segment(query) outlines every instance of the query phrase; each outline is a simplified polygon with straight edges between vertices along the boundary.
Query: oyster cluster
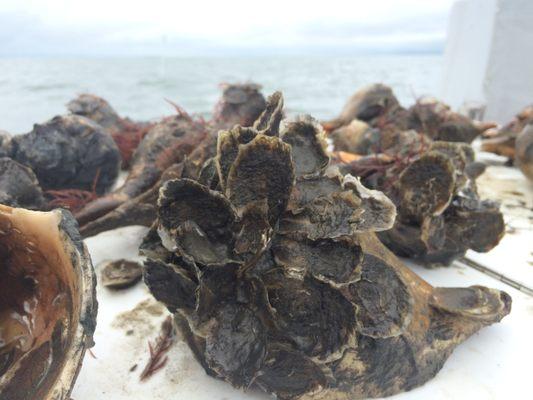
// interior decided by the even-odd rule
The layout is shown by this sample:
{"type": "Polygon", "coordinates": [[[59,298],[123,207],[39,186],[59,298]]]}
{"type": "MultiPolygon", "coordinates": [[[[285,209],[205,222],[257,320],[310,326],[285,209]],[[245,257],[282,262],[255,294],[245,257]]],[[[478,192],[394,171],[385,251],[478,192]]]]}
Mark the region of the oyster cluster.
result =
{"type": "Polygon", "coordinates": [[[335,160],[341,171],[361,178],[366,186],[383,192],[396,204],[398,216],[392,229],[379,233],[378,237],[397,255],[413,258],[430,265],[448,265],[471,249],[480,252],[487,252],[497,245],[503,236],[505,229],[503,217],[496,202],[482,199],[478,195],[475,180],[484,170],[484,165],[475,161],[474,152],[469,143],[489,126],[476,123],[467,117],[452,112],[448,106],[432,98],[421,98],[409,109],[402,108],[390,88],[383,85],[373,85],[356,93],[349,101],[340,117],[329,126],[342,125],[329,134],[337,155],[335,160]]]}
{"type": "Polygon", "coordinates": [[[357,92],[349,99],[338,117],[332,120],[322,124],[330,133],[336,149],[353,153],[364,154],[386,150],[390,143],[394,143],[396,135],[405,131],[412,130],[432,140],[470,143],[492,125],[483,124],[473,121],[469,118],[451,110],[449,106],[431,97],[423,97],[417,100],[415,104],[408,108],[404,108],[399,102],[390,87],[382,84],[375,84],[363,88],[357,92]]]}
{"type": "Polygon", "coordinates": [[[270,97],[266,110],[251,128],[237,127],[219,134],[216,155],[205,162],[197,180],[183,177],[166,181],[161,188],[157,205],[157,219],[144,240],[140,250],[145,256],[144,279],[155,298],[164,303],[175,316],[175,322],[206,372],[239,388],[257,387],[282,399],[349,399],[385,396],[414,388],[432,378],[440,369],[454,347],[482,327],[498,321],[510,312],[511,300],[506,293],[477,286],[466,288],[434,288],[414,274],[380,243],[374,233],[391,228],[395,217],[395,206],[383,193],[367,189],[355,177],[342,175],[330,167],[322,128],[309,116],[281,122],[283,101],[280,92],[270,97]]]}
{"type": "MultiPolygon", "coordinates": [[[[448,265],[471,249],[478,252],[487,252],[497,245],[505,233],[505,223],[498,203],[493,201],[480,198],[477,191],[476,179],[485,169],[485,165],[475,161],[473,149],[468,144],[436,141],[427,144],[414,154],[388,153],[382,154],[381,163],[376,164],[379,157],[370,156],[340,166],[341,171],[362,177],[364,183],[375,189],[381,190],[392,199],[398,209],[398,215],[392,229],[379,233],[378,237],[395,253],[400,256],[413,258],[430,265],[448,265]],[[369,167],[369,160],[375,164],[369,167]]],[[[404,143],[396,147],[401,151],[409,147],[404,143]]]]}
{"type": "Polygon", "coordinates": [[[95,328],[97,307],[95,289],[95,277],[87,250],[77,230],[75,221],[69,211],[38,212],[0,205],[0,400],[68,400],[86,350],[93,345],[92,336],[95,328]]]}
{"type": "Polygon", "coordinates": [[[10,149],[8,156],[19,163],[31,168],[38,180],[41,187],[45,190],[52,190],[68,188],[90,191],[95,190],[97,194],[102,194],[112,186],[118,176],[120,163],[120,154],[113,140],[99,125],[84,117],[72,115],[54,117],[43,124],[35,124],[33,130],[26,134],[13,136],[10,141],[10,149]]]}
{"type": "MultiPolygon", "coordinates": [[[[75,214],[80,226],[80,232],[85,236],[91,236],[117,227],[137,224],[150,226],[156,217],[155,208],[159,187],[166,181],[175,176],[177,170],[182,171],[187,175],[197,177],[205,160],[212,157],[216,150],[217,134],[220,129],[227,129],[238,123],[244,126],[252,125],[264,110],[266,103],[258,85],[248,84],[225,85],[222,96],[216,106],[213,118],[209,122],[193,118],[177,106],[177,115],[165,118],[150,128],[134,152],[130,162],[130,172],[124,184],[112,192],[89,203],[75,214]]],[[[108,112],[105,107],[97,116],[108,112]]]]}

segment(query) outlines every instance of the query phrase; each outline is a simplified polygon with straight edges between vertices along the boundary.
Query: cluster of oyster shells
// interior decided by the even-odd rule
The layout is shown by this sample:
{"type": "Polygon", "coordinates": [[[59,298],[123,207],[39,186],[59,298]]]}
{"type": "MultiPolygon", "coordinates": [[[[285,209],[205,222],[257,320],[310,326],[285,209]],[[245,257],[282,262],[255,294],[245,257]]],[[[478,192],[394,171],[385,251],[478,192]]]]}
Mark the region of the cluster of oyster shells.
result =
{"type": "MultiPolygon", "coordinates": [[[[263,112],[250,128],[237,125],[216,135],[196,135],[201,128],[183,113],[155,127],[144,146],[160,134],[166,140],[178,139],[183,131],[194,132],[194,142],[205,136],[205,143],[191,157],[180,162],[190,150],[192,140],[176,160],[152,147],[136,171],[143,181],[132,186],[139,192],[158,181],[145,198],[159,198],[153,209],[157,216],[140,249],[145,256],[144,279],[153,295],[173,313],[176,326],[207,373],[240,388],[256,387],[281,399],[322,399],[341,400],[385,396],[414,388],[435,376],[456,346],[482,327],[497,322],[510,312],[511,298],[504,292],[477,286],[466,288],[433,288],[402,264],[379,240],[388,230],[393,236],[404,216],[422,223],[422,238],[431,244],[439,240],[437,215],[452,204],[457,210],[479,212],[475,189],[468,185],[468,152],[464,147],[434,142],[430,150],[402,172],[391,200],[384,193],[366,188],[358,179],[331,165],[323,128],[308,115],[283,121],[283,97],[278,91],[270,97],[263,112]],[[437,168],[445,178],[420,191],[419,179],[437,168]]],[[[0,204],[0,398],[12,400],[68,400],[86,349],[92,346],[97,312],[94,271],[73,217],[68,211],[38,212],[0,204]]],[[[13,141],[0,136],[0,146],[11,154],[25,154],[24,140],[44,140],[52,136],[47,152],[69,135],[83,135],[93,124],[70,115],[68,120],[55,119],[32,134],[13,141]]],[[[35,166],[33,171],[8,158],[0,158],[5,171],[20,177],[20,182],[0,176],[0,187],[10,189],[0,195],[24,206],[32,201],[23,187],[34,186],[41,171],[35,166]]],[[[226,90],[225,95],[230,101],[218,110],[222,123],[232,116],[245,123],[260,105],[258,96],[249,106],[242,99],[258,90],[251,86],[242,92],[226,90]]],[[[120,264],[107,271],[111,286],[127,284],[139,277],[137,268],[120,264]],[[116,281],[115,271],[130,271],[128,282],[116,281]]],[[[485,221],[458,234],[475,238],[485,221]]],[[[114,149],[108,161],[113,173],[118,167],[114,149]]],[[[110,197],[104,207],[118,207],[121,199],[110,197]]],[[[42,191],[33,188],[33,201],[42,201],[42,191]]],[[[107,139],[95,143],[102,150],[109,148],[107,139]]],[[[144,217],[151,222],[149,211],[144,217]]]]}
{"type": "Polygon", "coordinates": [[[469,143],[491,125],[478,123],[465,116],[452,112],[448,106],[432,98],[421,98],[407,110],[402,107],[389,87],[382,85],[372,85],[359,91],[349,100],[340,116],[335,120],[323,124],[328,128],[339,126],[329,134],[336,151],[349,153],[358,160],[339,166],[344,173],[351,173],[362,178],[365,185],[384,192],[394,202],[399,212],[393,228],[379,234],[379,238],[397,255],[416,259],[426,264],[448,265],[471,249],[480,252],[487,252],[498,244],[505,232],[505,224],[497,202],[481,199],[477,192],[476,179],[484,170],[484,165],[475,161],[475,154],[469,143]]]}
{"type": "Polygon", "coordinates": [[[366,189],[357,179],[330,168],[322,128],[309,116],[281,122],[282,96],[276,92],[270,99],[266,110],[251,128],[237,127],[219,134],[216,156],[206,161],[198,180],[183,178],[170,180],[161,187],[157,208],[158,217],[140,248],[146,257],[144,278],[153,295],[167,306],[195,355],[207,372],[240,388],[257,387],[282,399],[348,399],[385,396],[411,389],[427,381],[437,373],[455,346],[482,327],[498,321],[510,311],[511,299],[506,293],[482,287],[456,288],[434,288],[413,273],[382,245],[375,233],[389,228],[394,224],[395,206],[383,193],[366,189]]]}

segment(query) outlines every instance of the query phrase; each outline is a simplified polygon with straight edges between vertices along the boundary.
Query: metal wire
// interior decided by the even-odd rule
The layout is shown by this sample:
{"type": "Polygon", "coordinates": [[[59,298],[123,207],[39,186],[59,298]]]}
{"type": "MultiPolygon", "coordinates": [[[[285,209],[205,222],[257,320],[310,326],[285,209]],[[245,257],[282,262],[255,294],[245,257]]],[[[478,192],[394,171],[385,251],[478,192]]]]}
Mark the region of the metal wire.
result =
{"type": "Polygon", "coordinates": [[[506,276],[472,260],[466,257],[461,257],[458,261],[464,264],[496,279],[518,290],[523,293],[533,297],[533,288],[529,287],[524,284],[510,278],[506,276]]]}

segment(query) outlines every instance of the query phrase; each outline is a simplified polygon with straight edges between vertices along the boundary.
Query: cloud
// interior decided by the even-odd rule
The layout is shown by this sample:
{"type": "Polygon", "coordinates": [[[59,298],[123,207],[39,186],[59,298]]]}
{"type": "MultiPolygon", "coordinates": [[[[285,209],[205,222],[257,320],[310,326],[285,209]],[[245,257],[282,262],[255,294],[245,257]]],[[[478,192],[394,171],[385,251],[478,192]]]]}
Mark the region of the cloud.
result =
{"type": "Polygon", "coordinates": [[[263,6],[246,0],[231,0],[212,2],[205,0],[192,0],[186,3],[155,0],[148,2],[132,2],[105,0],[82,1],[52,0],[45,1],[3,0],[0,6],[0,56],[17,55],[168,55],[172,56],[281,53],[288,54],[300,52],[313,53],[336,53],[410,51],[441,51],[444,42],[447,14],[453,0],[404,0],[342,1],[338,0],[318,1],[295,1],[271,0],[263,6]]]}

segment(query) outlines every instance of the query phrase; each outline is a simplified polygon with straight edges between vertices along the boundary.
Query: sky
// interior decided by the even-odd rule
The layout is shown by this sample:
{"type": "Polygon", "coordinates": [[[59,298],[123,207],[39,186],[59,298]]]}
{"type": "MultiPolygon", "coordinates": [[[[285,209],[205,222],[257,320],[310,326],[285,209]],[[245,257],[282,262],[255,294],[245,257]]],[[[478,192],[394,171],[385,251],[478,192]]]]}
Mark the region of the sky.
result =
{"type": "Polygon", "coordinates": [[[300,53],[330,53],[351,54],[359,52],[441,52],[444,46],[448,14],[454,0],[262,0],[209,0],[140,0],[0,0],[0,56],[181,56],[287,54],[300,53]]]}

